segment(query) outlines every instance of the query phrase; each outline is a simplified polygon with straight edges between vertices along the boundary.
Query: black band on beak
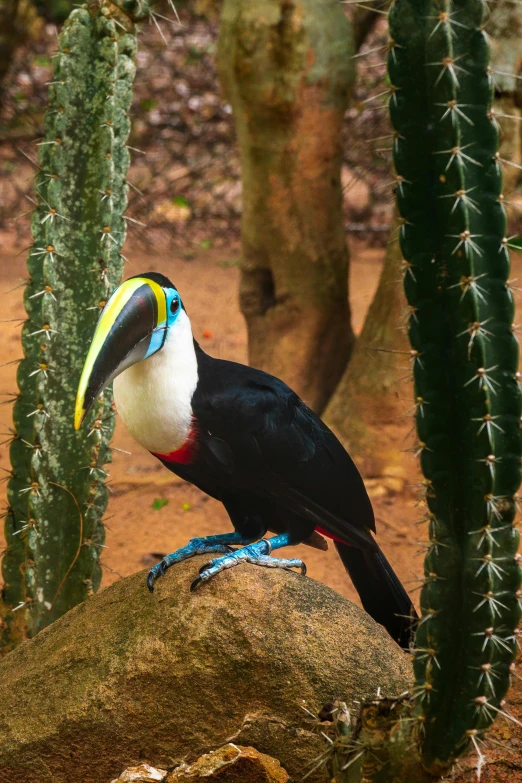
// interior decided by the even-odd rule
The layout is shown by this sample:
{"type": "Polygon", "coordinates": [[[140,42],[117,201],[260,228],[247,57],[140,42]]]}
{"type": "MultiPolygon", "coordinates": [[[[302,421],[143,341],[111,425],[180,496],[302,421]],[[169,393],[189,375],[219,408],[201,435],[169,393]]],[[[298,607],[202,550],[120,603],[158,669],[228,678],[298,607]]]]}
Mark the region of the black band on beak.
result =
{"type": "Polygon", "coordinates": [[[161,348],[165,340],[167,327],[165,294],[161,286],[144,278],[132,278],[120,286],[111,297],[100,317],[84,367],[78,391],[75,425],[78,428],[85,414],[101,391],[117,376],[127,368],[151,355],[161,348]]]}

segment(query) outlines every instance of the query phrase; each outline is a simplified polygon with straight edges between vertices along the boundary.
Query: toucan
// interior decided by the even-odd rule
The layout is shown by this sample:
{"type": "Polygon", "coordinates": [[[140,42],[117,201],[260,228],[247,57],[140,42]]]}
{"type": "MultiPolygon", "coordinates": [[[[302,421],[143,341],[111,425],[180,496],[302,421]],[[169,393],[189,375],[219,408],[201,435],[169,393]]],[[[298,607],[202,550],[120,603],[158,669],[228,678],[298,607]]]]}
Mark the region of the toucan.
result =
{"type": "Polygon", "coordinates": [[[235,531],[191,540],[186,546],[166,556],[148,572],[148,588],[153,591],[155,581],[172,565],[195,555],[205,554],[213,558],[201,568],[191,590],[224,570],[242,563],[307,571],[301,559],[271,557],[272,551],[301,543],[326,549],[325,537],[332,539],[365,609],[403,648],[408,646],[416,614],[408,595],[375,540],[375,521],[371,503],[357,467],[334,434],[285,382],[259,369],[207,355],[193,337],[191,323],[176,287],[161,273],[147,272],[128,279],[114,290],[101,314],[82,371],[75,407],[76,430],[98,396],[113,380],[116,409],[133,438],[172,471],[224,505],[235,531]]]}

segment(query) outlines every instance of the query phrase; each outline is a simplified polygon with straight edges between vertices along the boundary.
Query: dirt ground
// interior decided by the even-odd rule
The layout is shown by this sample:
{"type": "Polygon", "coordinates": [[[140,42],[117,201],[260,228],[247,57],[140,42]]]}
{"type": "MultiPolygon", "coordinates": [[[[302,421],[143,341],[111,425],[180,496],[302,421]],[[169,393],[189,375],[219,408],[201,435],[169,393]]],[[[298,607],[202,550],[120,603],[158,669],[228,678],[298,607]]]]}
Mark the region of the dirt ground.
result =
{"type": "MultiPolygon", "coordinates": [[[[154,563],[157,558],[152,554],[170,552],[185,544],[190,537],[228,531],[231,526],[224,508],[220,504],[171,474],[153,457],[134,442],[119,421],[113,446],[131,454],[115,451],[110,473],[111,496],[107,516],[107,538],[102,560],[104,567],[103,586],[154,563]],[[156,500],[169,501],[159,509],[153,508],[156,500]]],[[[238,243],[223,249],[195,247],[192,252],[177,255],[165,253],[152,258],[140,252],[131,253],[126,275],[152,270],[162,272],[170,277],[179,289],[192,322],[195,337],[211,355],[243,362],[247,361],[246,330],[238,305],[238,243]]],[[[422,514],[416,506],[414,490],[406,496],[385,495],[373,498],[377,518],[378,540],[407,587],[413,589],[415,576],[422,573],[422,553],[417,542],[424,532],[413,524],[422,514]]],[[[5,242],[0,255],[0,289],[3,324],[1,344],[0,393],[15,391],[16,364],[9,364],[21,356],[18,324],[9,320],[24,317],[21,281],[25,273],[25,252],[5,242]]],[[[355,327],[358,332],[378,281],[384,251],[379,248],[368,248],[355,241],[352,248],[352,303],[355,327]]],[[[354,600],[358,598],[333,547],[324,552],[301,546],[287,556],[301,556],[307,564],[309,575],[354,600]]],[[[11,423],[11,405],[0,406],[0,431],[8,434],[11,423]]],[[[0,446],[0,468],[9,469],[8,445],[0,446]]],[[[412,458],[411,481],[416,482],[416,465],[412,458]]],[[[384,489],[373,485],[370,494],[379,495],[384,489]]],[[[0,485],[1,502],[5,500],[5,482],[0,485]]]]}

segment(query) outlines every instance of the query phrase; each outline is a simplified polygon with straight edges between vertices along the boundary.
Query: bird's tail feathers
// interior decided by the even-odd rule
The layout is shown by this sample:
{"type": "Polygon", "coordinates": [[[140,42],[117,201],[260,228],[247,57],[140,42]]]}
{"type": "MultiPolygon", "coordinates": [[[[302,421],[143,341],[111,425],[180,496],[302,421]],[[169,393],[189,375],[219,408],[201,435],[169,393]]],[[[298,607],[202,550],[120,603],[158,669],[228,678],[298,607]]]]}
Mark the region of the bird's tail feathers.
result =
{"type": "Polygon", "coordinates": [[[388,632],[402,647],[407,649],[412,641],[414,625],[417,615],[409,596],[381,550],[374,551],[358,549],[337,541],[334,542],[343,563],[358,593],[365,611],[377,622],[384,626],[388,632]]]}

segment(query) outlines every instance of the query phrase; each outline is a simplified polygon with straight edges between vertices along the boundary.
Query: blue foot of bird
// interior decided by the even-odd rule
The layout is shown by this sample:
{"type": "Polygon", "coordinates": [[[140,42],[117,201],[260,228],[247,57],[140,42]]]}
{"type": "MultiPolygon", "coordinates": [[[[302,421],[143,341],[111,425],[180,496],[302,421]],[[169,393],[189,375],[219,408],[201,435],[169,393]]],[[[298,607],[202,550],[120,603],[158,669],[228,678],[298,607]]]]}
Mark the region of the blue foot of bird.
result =
{"type": "Polygon", "coordinates": [[[288,559],[271,557],[270,554],[273,550],[293,543],[287,534],[283,534],[270,539],[265,539],[229,553],[222,557],[214,559],[200,568],[200,575],[193,582],[190,589],[194,591],[201,583],[209,580],[222,571],[236,566],[242,563],[249,563],[266,567],[287,569],[297,568],[301,570],[302,575],[306,575],[306,566],[304,562],[296,557],[288,559]]]}
{"type": "Polygon", "coordinates": [[[197,555],[209,554],[230,553],[234,551],[230,545],[243,545],[252,543],[251,539],[246,538],[236,532],[232,533],[222,534],[201,538],[197,538],[191,539],[187,545],[179,549],[175,552],[167,555],[158,563],[150,569],[147,578],[147,584],[150,592],[154,592],[154,584],[157,578],[164,575],[167,569],[176,564],[197,555]]]}

